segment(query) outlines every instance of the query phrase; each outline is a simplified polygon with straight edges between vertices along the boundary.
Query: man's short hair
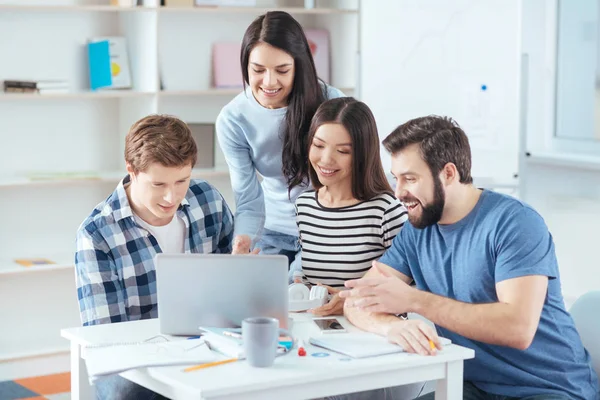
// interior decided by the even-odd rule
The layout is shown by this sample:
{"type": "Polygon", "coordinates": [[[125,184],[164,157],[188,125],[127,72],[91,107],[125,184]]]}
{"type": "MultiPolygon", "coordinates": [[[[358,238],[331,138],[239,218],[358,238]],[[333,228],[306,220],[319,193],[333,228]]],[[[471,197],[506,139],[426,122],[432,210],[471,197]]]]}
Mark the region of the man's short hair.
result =
{"type": "Polygon", "coordinates": [[[394,155],[410,145],[418,143],[421,156],[429,167],[433,176],[438,175],[447,163],[453,163],[456,167],[460,176],[460,183],[469,184],[473,181],[471,174],[471,151],[467,136],[457,123],[452,118],[433,115],[410,120],[398,127],[384,139],[383,144],[387,151],[394,155]]]}
{"type": "Polygon", "coordinates": [[[195,166],[197,159],[197,147],[189,128],[184,122],[177,118],[169,115],[149,115],[134,123],[131,127],[125,139],[125,161],[130,164],[135,172],[145,172],[152,163],[159,163],[166,167],[184,167],[188,165],[195,166]]]}

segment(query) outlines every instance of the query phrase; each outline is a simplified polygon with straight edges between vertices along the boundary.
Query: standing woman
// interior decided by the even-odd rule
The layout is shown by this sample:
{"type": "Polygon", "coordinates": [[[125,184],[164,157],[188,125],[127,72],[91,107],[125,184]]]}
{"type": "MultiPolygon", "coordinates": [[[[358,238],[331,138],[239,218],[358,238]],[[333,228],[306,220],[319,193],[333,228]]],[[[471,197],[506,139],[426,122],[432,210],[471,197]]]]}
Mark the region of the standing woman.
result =
{"type": "Polygon", "coordinates": [[[291,273],[301,268],[297,226],[295,220],[295,199],[308,185],[307,137],[311,119],[321,103],[328,99],[342,97],[343,93],[319,80],[307,40],[300,24],[290,14],[275,10],[260,16],[251,23],[244,34],[241,52],[241,64],[245,89],[223,108],[216,121],[216,129],[219,142],[229,167],[236,205],[234,232],[234,248],[239,252],[246,252],[253,248],[259,248],[262,254],[284,254],[289,258],[291,273]],[[256,170],[262,177],[262,182],[257,178],[256,170]]]}

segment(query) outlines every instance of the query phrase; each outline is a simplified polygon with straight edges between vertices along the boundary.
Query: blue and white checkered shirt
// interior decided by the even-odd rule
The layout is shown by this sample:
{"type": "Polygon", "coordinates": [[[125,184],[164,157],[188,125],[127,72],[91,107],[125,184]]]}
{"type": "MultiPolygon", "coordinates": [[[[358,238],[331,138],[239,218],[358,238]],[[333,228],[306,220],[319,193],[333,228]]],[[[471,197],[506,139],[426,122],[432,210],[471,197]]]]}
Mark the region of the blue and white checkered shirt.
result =
{"type": "MultiPolygon", "coordinates": [[[[75,263],[77,291],[82,322],[87,325],[155,318],[157,317],[157,298],[154,256],[162,251],[155,237],[135,222],[125,189],[130,179],[127,175],[110,196],[96,207],[91,214],[81,225],[77,233],[75,263]]],[[[200,180],[192,180],[186,196],[177,210],[177,216],[184,221],[187,231],[185,253],[230,253],[232,249],[233,229],[233,216],[221,194],[207,182],[200,180]]]]}

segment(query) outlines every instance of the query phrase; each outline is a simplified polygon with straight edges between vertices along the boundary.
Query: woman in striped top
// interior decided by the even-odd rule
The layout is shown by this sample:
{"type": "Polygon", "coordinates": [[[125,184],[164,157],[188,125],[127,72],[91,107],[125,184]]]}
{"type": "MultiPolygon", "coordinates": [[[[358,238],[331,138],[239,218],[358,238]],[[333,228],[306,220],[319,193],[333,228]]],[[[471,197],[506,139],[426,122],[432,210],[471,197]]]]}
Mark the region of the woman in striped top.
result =
{"type": "Polygon", "coordinates": [[[302,262],[303,282],[313,285],[325,285],[333,297],[329,303],[310,312],[319,315],[343,314],[343,300],[336,295],[343,287],[346,280],[360,278],[370,269],[373,261],[379,258],[388,247],[407,219],[407,209],[395,198],[384,173],[381,161],[379,141],[376,124],[372,113],[367,105],[350,97],[343,97],[324,102],[318,109],[312,120],[307,143],[309,150],[309,174],[314,189],[301,194],[296,201],[297,221],[302,249],[302,262]]]}

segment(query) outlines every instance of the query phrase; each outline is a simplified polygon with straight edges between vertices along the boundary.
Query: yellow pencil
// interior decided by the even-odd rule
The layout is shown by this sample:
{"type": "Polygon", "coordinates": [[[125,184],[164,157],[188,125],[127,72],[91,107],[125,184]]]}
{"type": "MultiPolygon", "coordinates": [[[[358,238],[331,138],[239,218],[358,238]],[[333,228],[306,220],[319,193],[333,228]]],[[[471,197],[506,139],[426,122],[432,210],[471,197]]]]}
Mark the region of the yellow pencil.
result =
{"type": "Polygon", "coordinates": [[[436,350],[436,347],[433,341],[431,340],[429,340],[430,347],[432,351],[436,350]]]}
{"type": "Polygon", "coordinates": [[[238,358],[230,358],[232,359],[228,359],[212,362],[207,363],[194,366],[188,367],[184,369],[184,372],[189,372],[201,369],[215,366],[233,362],[238,361],[238,358]]]}

